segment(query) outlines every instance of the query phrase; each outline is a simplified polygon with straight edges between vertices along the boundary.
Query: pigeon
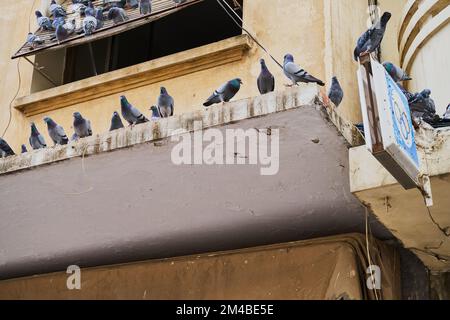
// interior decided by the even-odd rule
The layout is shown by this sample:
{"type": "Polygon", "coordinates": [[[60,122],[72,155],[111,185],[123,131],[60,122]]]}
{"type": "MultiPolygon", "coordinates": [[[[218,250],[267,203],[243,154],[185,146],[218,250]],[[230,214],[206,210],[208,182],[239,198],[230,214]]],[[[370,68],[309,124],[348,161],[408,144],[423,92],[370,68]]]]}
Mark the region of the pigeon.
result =
{"type": "Polygon", "coordinates": [[[139,0],[139,6],[140,14],[142,15],[146,15],[151,13],[152,11],[152,4],[151,0],[139,0]]]}
{"type": "Polygon", "coordinates": [[[161,87],[160,90],[160,97],[159,95],[157,106],[159,110],[160,115],[162,118],[166,118],[174,115],[174,100],[168,93],[165,87],[161,87]]]}
{"type": "Polygon", "coordinates": [[[104,24],[104,21],[103,8],[97,8],[96,10],[95,17],[97,20],[97,25],[96,29],[98,29],[103,28],[104,24]]]}
{"type": "Polygon", "coordinates": [[[176,7],[179,7],[177,6],[186,2],[186,0],[173,0],[173,1],[176,5],[176,7]]]}
{"type": "Polygon", "coordinates": [[[49,117],[45,117],[44,120],[47,124],[49,136],[50,136],[54,143],[56,146],[56,144],[65,145],[69,142],[69,140],[63,128],[54,121],[49,117]]]}
{"type": "Polygon", "coordinates": [[[31,135],[29,138],[29,142],[31,147],[35,150],[47,147],[44,138],[39,132],[35,124],[36,123],[31,123],[31,135]]]}
{"type": "Polygon", "coordinates": [[[14,151],[11,148],[7,142],[2,138],[0,138],[0,158],[6,158],[6,157],[15,155],[14,151]]]}
{"type": "Polygon", "coordinates": [[[30,32],[27,37],[27,44],[30,45],[31,48],[34,49],[38,46],[44,44],[45,41],[43,40],[38,36],[30,32]]]}
{"type": "Polygon", "coordinates": [[[22,153],[27,153],[28,152],[27,148],[25,144],[22,144],[21,149],[21,153],[24,154],[22,153]]]}
{"type": "Polygon", "coordinates": [[[93,4],[92,5],[92,1],[89,1],[87,6],[84,11],[85,16],[89,16],[87,15],[94,17],[95,15],[95,8],[93,4]]]}
{"type": "Polygon", "coordinates": [[[85,36],[87,36],[92,35],[95,30],[96,30],[98,25],[98,21],[97,18],[91,15],[90,12],[86,12],[86,15],[84,19],[83,20],[83,29],[85,36]]]}
{"type": "Polygon", "coordinates": [[[138,0],[126,0],[127,7],[133,9],[135,9],[139,7],[139,5],[138,0]]]}
{"type": "Polygon", "coordinates": [[[129,20],[125,10],[121,8],[116,7],[112,7],[109,11],[108,14],[108,18],[109,20],[113,20],[114,24],[117,24],[122,23],[128,20],[129,20]]]}
{"type": "Polygon", "coordinates": [[[157,120],[161,118],[161,115],[158,108],[156,106],[152,106],[150,109],[152,112],[151,120],[157,120]]]}
{"type": "Polygon", "coordinates": [[[59,17],[63,17],[67,16],[66,10],[61,6],[62,5],[57,4],[55,0],[52,0],[50,6],[49,10],[53,16],[55,18],[59,17]]]}
{"type": "Polygon", "coordinates": [[[426,89],[421,92],[414,94],[408,102],[411,113],[414,118],[421,118],[427,122],[433,122],[436,116],[436,111],[435,104],[431,96],[431,90],[426,89]]]}
{"type": "Polygon", "coordinates": [[[379,22],[374,25],[364,33],[361,35],[357,42],[357,44],[354,50],[354,58],[356,62],[358,59],[363,53],[372,53],[378,49],[383,39],[386,30],[387,24],[391,18],[391,13],[385,12],[381,18],[379,22]]]}
{"type": "Polygon", "coordinates": [[[283,67],[284,73],[296,86],[298,82],[311,83],[316,83],[321,86],[323,86],[326,84],[324,82],[314,77],[294,63],[294,57],[290,54],[286,54],[284,58],[284,65],[283,67]]]}
{"type": "Polygon", "coordinates": [[[400,89],[407,99],[409,101],[411,101],[413,99],[414,95],[407,90],[399,83],[397,83],[397,85],[400,89]]]}
{"type": "Polygon", "coordinates": [[[386,70],[395,82],[409,81],[413,79],[407,75],[406,72],[401,69],[401,68],[390,62],[384,62],[383,65],[384,66],[386,70]]]}
{"type": "Polygon", "coordinates": [[[261,94],[265,94],[271,92],[273,92],[275,88],[275,79],[274,77],[268,69],[267,67],[264,59],[260,60],[261,67],[261,71],[259,76],[257,79],[257,84],[259,91],[261,94]]]}
{"type": "Polygon", "coordinates": [[[241,79],[237,78],[232,80],[231,80],[224,84],[218,89],[214,91],[214,92],[206,101],[203,105],[206,107],[212,106],[211,105],[223,102],[227,102],[231,100],[237,93],[240,89],[241,84],[243,84],[241,79]]]}
{"type": "Polygon", "coordinates": [[[137,124],[144,123],[149,121],[139,110],[131,105],[127,100],[125,96],[121,96],[120,98],[121,102],[121,109],[122,117],[131,125],[137,124]]]}
{"type": "Polygon", "coordinates": [[[56,29],[55,35],[58,42],[59,43],[62,41],[66,40],[68,38],[74,33],[76,28],[75,23],[76,23],[74,18],[73,20],[62,25],[59,25],[56,29]]]}
{"type": "Polygon", "coordinates": [[[42,30],[48,31],[53,30],[53,29],[51,21],[48,17],[44,16],[43,16],[41,12],[37,10],[35,13],[37,19],[37,23],[41,31],[42,30]]]}
{"type": "Polygon", "coordinates": [[[63,17],[57,17],[53,19],[52,23],[52,27],[55,31],[59,25],[64,25],[65,23],[65,18],[63,17]]]}
{"type": "Polygon", "coordinates": [[[110,130],[108,131],[113,131],[122,128],[124,128],[124,126],[120,117],[118,113],[118,112],[115,111],[112,116],[110,130]]]}
{"type": "Polygon", "coordinates": [[[448,120],[450,120],[450,103],[447,107],[446,112],[443,117],[443,119],[448,120]]]}
{"type": "Polygon", "coordinates": [[[92,133],[91,124],[89,120],[83,118],[81,114],[78,112],[74,112],[76,113],[73,113],[74,120],[73,125],[75,133],[75,138],[73,135],[72,140],[77,140],[80,138],[84,138],[90,136],[92,136],[92,133]]]}
{"type": "Polygon", "coordinates": [[[342,88],[336,76],[335,75],[332,79],[332,84],[329,90],[328,96],[330,100],[331,100],[336,107],[339,107],[343,99],[344,95],[344,93],[342,88]]]}

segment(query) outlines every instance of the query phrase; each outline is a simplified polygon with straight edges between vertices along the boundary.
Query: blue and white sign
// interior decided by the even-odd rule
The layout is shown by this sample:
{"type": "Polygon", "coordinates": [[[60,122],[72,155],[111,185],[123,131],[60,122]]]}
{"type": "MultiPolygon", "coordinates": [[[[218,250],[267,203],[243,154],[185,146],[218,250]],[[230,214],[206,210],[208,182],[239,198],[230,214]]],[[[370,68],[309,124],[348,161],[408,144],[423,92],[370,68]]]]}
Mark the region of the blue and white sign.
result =
{"type": "Polygon", "coordinates": [[[399,87],[381,64],[371,58],[371,76],[367,78],[368,71],[361,65],[358,74],[361,104],[362,111],[366,135],[366,145],[368,149],[387,170],[407,189],[415,188],[419,185],[420,164],[415,139],[414,129],[407,99],[399,87]],[[368,105],[372,100],[375,105],[373,106],[368,105]],[[377,146],[376,150],[374,150],[375,141],[377,146]],[[382,144],[382,150],[380,150],[379,144],[382,144]],[[369,96],[373,93],[373,97],[369,96]]]}
{"type": "Polygon", "coordinates": [[[416,146],[415,142],[414,129],[412,122],[411,115],[407,99],[401,90],[387,72],[385,70],[385,74],[387,83],[389,106],[391,115],[395,139],[397,144],[411,159],[418,168],[420,165],[416,146]]]}

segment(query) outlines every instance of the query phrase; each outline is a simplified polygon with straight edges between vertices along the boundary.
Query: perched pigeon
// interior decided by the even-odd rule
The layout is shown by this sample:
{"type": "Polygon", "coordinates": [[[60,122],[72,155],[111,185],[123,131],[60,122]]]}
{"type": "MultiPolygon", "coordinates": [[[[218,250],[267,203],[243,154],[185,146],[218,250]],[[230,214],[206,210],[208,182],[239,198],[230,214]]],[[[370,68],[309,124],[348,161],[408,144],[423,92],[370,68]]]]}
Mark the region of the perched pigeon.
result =
{"type": "Polygon", "coordinates": [[[446,112],[443,117],[443,119],[448,120],[450,120],[450,103],[447,107],[446,112]]]}
{"type": "Polygon", "coordinates": [[[21,153],[24,154],[22,153],[27,153],[28,152],[27,148],[25,144],[22,144],[21,149],[21,153]]]}
{"type": "Polygon", "coordinates": [[[161,118],[161,115],[158,108],[156,106],[152,106],[150,109],[152,112],[151,120],[157,120],[161,118]]]}
{"type": "Polygon", "coordinates": [[[48,130],[49,135],[53,141],[55,145],[58,144],[63,145],[67,144],[69,140],[63,128],[55,122],[49,117],[45,117],[44,120],[47,124],[48,130]]]}
{"type": "Polygon", "coordinates": [[[326,84],[324,82],[314,77],[294,63],[294,57],[290,54],[286,54],[284,58],[284,68],[283,66],[284,73],[293,83],[295,86],[298,82],[311,83],[316,83],[321,86],[323,86],[326,84]]]}
{"type": "Polygon", "coordinates": [[[40,30],[44,30],[49,31],[53,29],[51,21],[48,17],[41,15],[43,14],[39,11],[35,11],[35,14],[37,19],[37,23],[40,28],[40,30]]]}
{"type": "Polygon", "coordinates": [[[274,77],[268,69],[267,67],[264,59],[260,60],[261,67],[261,71],[259,76],[257,79],[257,84],[259,91],[261,94],[265,94],[271,92],[273,92],[275,88],[275,79],[274,77]]]}
{"type": "Polygon", "coordinates": [[[55,35],[58,42],[59,43],[62,41],[66,40],[68,38],[73,34],[74,34],[76,28],[75,23],[76,23],[74,18],[73,20],[62,25],[59,25],[56,29],[55,35]]]}
{"type": "Polygon", "coordinates": [[[409,105],[411,113],[414,118],[421,118],[427,122],[433,122],[436,116],[436,111],[435,104],[431,96],[431,91],[428,89],[426,89],[421,92],[413,95],[409,102],[409,105]]]}
{"type": "Polygon", "coordinates": [[[241,80],[242,79],[237,78],[232,80],[231,80],[224,84],[218,89],[214,91],[214,92],[206,101],[203,105],[206,107],[211,106],[211,105],[223,102],[227,102],[231,100],[237,93],[240,89],[241,84],[243,84],[241,80]]]}
{"type": "Polygon", "coordinates": [[[404,94],[408,101],[411,101],[413,99],[414,95],[407,90],[399,83],[397,83],[397,85],[401,90],[403,94],[404,94]]]}
{"type": "Polygon", "coordinates": [[[363,34],[360,37],[357,42],[354,52],[354,58],[357,62],[360,56],[364,53],[372,53],[378,49],[383,39],[386,30],[387,24],[391,18],[391,13],[385,12],[381,18],[379,22],[374,25],[363,34]]]}
{"type": "Polygon", "coordinates": [[[177,6],[186,2],[186,0],[173,0],[173,1],[176,5],[177,6]]]}
{"type": "Polygon", "coordinates": [[[91,124],[89,120],[83,118],[81,114],[79,112],[75,112],[73,115],[74,119],[73,125],[76,137],[77,138],[73,139],[75,137],[72,137],[72,140],[77,140],[79,138],[84,138],[90,136],[92,136],[92,133],[91,124]]]}
{"type": "Polygon", "coordinates": [[[96,29],[98,29],[103,28],[104,24],[104,19],[103,8],[97,8],[96,11],[95,17],[97,20],[97,25],[96,29]]]}
{"type": "Polygon", "coordinates": [[[332,84],[329,91],[328,96],[329,98],[333,103],[336,107],[340,107],[339,106],[343,100],[344,94],[343,90],[336,76],[335,75],[332,79],[332,84]]]}
{"type": "Polygon", "coordinates": [[[168,93],[165,87],[161,87],[160,90],[160,95],[158,99],[158,103],[157,106],[159,110],[160,115],[162,118],[166,118],[172,116],[173,116],[174,110],[174,100],[168,93]]]}
{"type": "Polygon", "coordinates": [[[86,12],[86,15],[84,19],[83,20],[83,29],[85,36],[87,36],[92,35],[92,34],[97,28],[98,22],[97,18],[91,15],[90,12],[86,12]]]}
{"type": "Polygon", "coordinates": [[[55,31],[56,30],[58,26],[66,24],[65,23],[65,18],[63,17],[57,17],[53,19],[52,23],[52,27],[55,31]]]}
{"type": "Polygon", "coordinates": [[[0,158],[6,158],[6,157],[15,155],[14,151],[13,151],[9,145],[4,139],[0,138],[0,158]]]}
{"type": "Polygon", "coordinates": [[[115,7],[114,7],[110,9],[108,13],[108,18],[109,20],[113,20],[114,24],[117,24],[122,23],[128,20],[129,20],[125,10],[121,8],[115,7]]]}
{"type": "Polygon", "coordinates": [[[31,123],[31,135],[29,139],[30,146],[35,150],[47,147],[44,138],[39,132],[35,124],[36,123],[31,123]]]}
{"type": "Polygon", "coordinates": [[[126,0],[127,7],[130,8],[135,9],[139,7],[139,5],[138,0],[126,0]]]}
{"type": "Polygon", "coordinates": [[[85,16],[90,16],[95,17],[95,8],[92,2],[93,1],[89,1],[87,6],[84,11],[85,16]]]}
{"type": "Polygon", "coordinates": [[[57,4],[55,0],[51,0],[51,4],[49,9],[54,18],[67,16],[66,10],[61,6],[62,5],[57,4]]]}
{"type": "Polygon", "coordinates": [[[118,112],[115,111],[112,116],[110,130],[108,131],[113,131],[122,128],[124,128],[124,126],[120,117],[118,113],[118,112]]]}
{"type": "Polygon", "coordinates": [[[395,82],[399,82],[412,80],[412,78],[407,75],[406,72],[401,69],[401,68],[390,62],[384,62],[383,65],[384,66],[386,70],[395,82]]]}
{"type": "Polygon", "coordinates": [[[130,125],[144,123],[149,121],[139,110],[131,105],[127,100],[125,96],[121,96],[120,98],[121,102],[121,110],[122,116],[130,125]]]}
{"type": "Polygon", "coordinates": [[[139,0],[139,6],[140,14],[142,15],[146,15],[151,13],[152,11],[152,1],[150,0],[139,0]]]}
{"type": "Polygon", "coordinates": [[[27,44],[29,44],[30,45],[32,49],[34,49],[39,45],[45,44],[44,43],[45,41],[43,40],[38,36],[30,32],[27,37],[27,44]]]}

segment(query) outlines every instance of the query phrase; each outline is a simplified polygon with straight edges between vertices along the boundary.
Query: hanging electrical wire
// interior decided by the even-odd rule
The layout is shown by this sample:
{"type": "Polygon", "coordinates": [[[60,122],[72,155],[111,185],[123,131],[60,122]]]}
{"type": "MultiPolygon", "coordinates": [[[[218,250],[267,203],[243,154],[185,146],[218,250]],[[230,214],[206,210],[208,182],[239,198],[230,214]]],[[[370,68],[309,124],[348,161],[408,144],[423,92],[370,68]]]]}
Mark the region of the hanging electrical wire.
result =
{"type": "Polygon", "coordinates": [[[272,60],[281,68],[283,69],[283,65],[276,60],[270,53],[261,43],[251,32],[249,32],[245,25],[243,20],[231,7],[226,1],[227,0],[220,1],[222,0],[217,0],[217,2],[234,22],[236,25],[249,35],[256,44],[265,52],[269,55],[272,60]],[[236,16],[241,23],[238,22],[229,11],[230,10],[236,16]],[[227,8],[228,6],[229,10],[227,10],[226,6],[227,8]],[[225,3],[226,7],[224,6],[225,3]]]}

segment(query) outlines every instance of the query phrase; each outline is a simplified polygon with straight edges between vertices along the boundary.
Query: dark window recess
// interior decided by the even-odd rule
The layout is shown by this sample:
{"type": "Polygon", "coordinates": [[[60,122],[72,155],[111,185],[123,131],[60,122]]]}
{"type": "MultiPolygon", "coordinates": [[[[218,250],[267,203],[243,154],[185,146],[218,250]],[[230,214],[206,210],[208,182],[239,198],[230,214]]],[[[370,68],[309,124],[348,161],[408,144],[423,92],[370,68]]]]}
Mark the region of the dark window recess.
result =
{"type": "MultiPolygon", "coordinates": [[[[212,43],[242,34],[241,30],[222,9],[215,0],[207,0],[156,21],[123,33],[87,44],[69,48],[67,50],[63,81],[67,83],[87,78],[96,75],[123,68],[172,54],[212,43]],[[91,46],[95,64],[95,70],[92,62],[90,50],[91,46]]],[[[242,17],[242,9],[234,9],[238,14],[242,17]]],[[[242,7],[242,0],[238,1],[242,7]]]]}

